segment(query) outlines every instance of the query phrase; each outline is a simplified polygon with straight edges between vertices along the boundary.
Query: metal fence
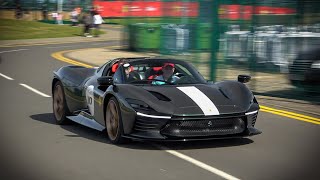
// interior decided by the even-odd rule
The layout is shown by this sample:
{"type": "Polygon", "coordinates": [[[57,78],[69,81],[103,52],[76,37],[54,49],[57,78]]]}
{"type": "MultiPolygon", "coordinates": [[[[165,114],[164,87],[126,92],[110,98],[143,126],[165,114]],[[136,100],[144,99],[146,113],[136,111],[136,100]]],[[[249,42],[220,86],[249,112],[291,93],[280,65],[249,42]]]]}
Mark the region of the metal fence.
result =
{"type": "MultiPolygon", "coordinates": [[[[248,74],[252,76],[252,80],[248,85],[255,93],[306,99],[320,103],[320,81],[319,70],[311,67],[317,67],[318,62],[301,58],[300,53],[320,47],[320,9],[314,7],[320,7],[320,2],[315,0],[302,1],[294,0],[269,0],[257,1],[253,0],[241,1],[220,1],[198,0],[198,17],[181,16],[177,17],[162,17],[160,22],[152,28],[142,20],[133,31],[129,31],[129,39],[140,37],[140,41],[131,41],[138,44],[130,44],[138,51],[151,51],[193,62],[207,79],[218,80],[236,80],[238,74],[248,74]],[[160,41],[156,46],[146,44],[156,44],[149,40],[160,41]],[[213,8],[218,8],[215,15],[213,8]],[[308,76],[312,73],[314,77],[308,76]]],[[[170,11],[170,7],[164,7],[165,11],[170,11]]],[[[184,10],[188,12],[187,5],[184,10]]],[[[318,57],[315,53],[311,56],[318,57]]]]}
{"type": "Polygon", "coordinates": [[[222,21],[221,26],[228,26],[226,31],[219,33],[221,45],[219,51],[220,57],[216,58],[217,64],[217,72],[216,77],[218,80],[227,79],[235,79],[236,74],[244,73],[252,75],[253,80],[248,84],[255,93],[262,94],[285,97],[291,97],[295,99],[307,99],[313,102],[320,103],[320,69],[316,68],[320,58],[315,49],[320,50],[320,34],[319,23],[320,11],[313,8],[320,5],[319,1],[283,1],[279,4],[275,1],[262,4],[253,1],[253,7],[251,19],[247,21],[239,21],[233,25],[222,21]]]}

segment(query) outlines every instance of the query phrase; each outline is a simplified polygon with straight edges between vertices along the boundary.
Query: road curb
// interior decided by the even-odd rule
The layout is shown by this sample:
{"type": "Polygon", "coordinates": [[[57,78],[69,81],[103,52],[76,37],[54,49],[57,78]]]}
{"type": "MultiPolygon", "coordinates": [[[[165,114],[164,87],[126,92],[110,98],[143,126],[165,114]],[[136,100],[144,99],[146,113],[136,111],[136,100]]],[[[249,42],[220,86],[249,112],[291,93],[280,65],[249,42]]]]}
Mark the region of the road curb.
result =
{"type": "MultiPolygon", "coordinates": [[[[77,49],[77,50],[73,50],[59,51],[51,54],[51,56],[57,60],[71,64],[75,65],[82,66],[89,68],[92,68],[96,65],[89,65],[89,63],[83,62],[76,59],[72,59],[67,56],[68,53],[73,52],[79,50],[80,50],[82,49],[77,49]]],[[[88,48],[82,48],[85,49],[90,49],[88,48]]]]}

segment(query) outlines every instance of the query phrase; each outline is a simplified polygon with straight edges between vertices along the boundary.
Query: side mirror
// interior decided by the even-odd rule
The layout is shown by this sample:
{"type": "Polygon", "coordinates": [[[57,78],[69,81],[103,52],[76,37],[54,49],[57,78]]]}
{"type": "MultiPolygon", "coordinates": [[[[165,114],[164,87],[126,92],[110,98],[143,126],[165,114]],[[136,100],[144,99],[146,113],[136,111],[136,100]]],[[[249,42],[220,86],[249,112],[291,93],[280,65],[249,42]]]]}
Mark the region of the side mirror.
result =
{"type": "Polygon", "coordinates": [[[101,86],[106,86],[113,85],[113,77],[109,76],[102,76],[101,78],[100,76],[97,80],[98,84],[101,86]]]}
{"type": "Polygon", "coordinates": [[[251,80],[251,76],[247,75],[238,75],[238,81],[242,83],[246,83],[250,81],[251,80]]]}

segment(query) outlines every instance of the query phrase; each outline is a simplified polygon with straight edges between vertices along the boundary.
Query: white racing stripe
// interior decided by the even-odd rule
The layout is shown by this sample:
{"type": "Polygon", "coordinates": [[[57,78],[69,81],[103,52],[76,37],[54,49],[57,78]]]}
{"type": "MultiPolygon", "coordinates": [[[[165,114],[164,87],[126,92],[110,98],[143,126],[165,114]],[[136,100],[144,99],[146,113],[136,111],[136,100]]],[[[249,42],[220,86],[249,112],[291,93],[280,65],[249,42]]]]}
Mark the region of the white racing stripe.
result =
{"type": "Polygon", "coordinates": [[[154,146],[167,152],[168,153],[177,157],[193,164],[199,167],[217,175],[225,179],[232,180],[240,180],[240,179],[233,176],[229,174],[211,166],[195,159],[193,158],[178,152],[174,150],[168,150],[168,148],[155,144],[153,144],[154,146]]]}
{"type": "Polygon", "coordinates": [[[25,84],[20,83],[20,85],[38,94],[44,97],[52,97],[39,91],[25,84]]]}
{"type": "Polygon", "coordinates": [[[189,97],[200,107],[204,114],[205,115],[219,115],[219,112],[217,108],[214,104],[205,94],[195,87],[193,86],[189,86],[191,87],[177,87],[178,89],[184,93],[189,97]]]}
{"type": "Polygon", "coordinates": [[[0,72],[0,76],[1,76],[9,80],[14,80],[14,79],[1,73],[0,72]]]}
{"type": "Polygon", "coordinates": [[[27,49],[19,49],[15,50],[11,50],[5,51],[1,51],[0,54],[4,53],[13,52],[20,51],[29,50],[27,49]]]}

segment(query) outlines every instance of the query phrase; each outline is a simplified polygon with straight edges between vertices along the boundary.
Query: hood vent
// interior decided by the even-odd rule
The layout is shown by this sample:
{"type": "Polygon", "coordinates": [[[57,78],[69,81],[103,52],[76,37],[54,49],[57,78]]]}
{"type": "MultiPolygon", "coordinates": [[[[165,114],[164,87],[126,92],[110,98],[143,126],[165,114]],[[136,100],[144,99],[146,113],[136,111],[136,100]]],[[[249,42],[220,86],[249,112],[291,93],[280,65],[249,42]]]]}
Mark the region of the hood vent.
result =
{"type": "Polygon", "coordinates": [[[162,101],[171,101],[169,98],[160,93],[153,91],[147,91],[149,92],[153,95],[158,99],[162,101]]]}
{"type": "Polygon", "coordinates": [[[220,88],[219,87],[219,92],[220,90],[221,94],[223,94],[226,98],[231,99],[231,98],[227,96],[225,92],[220,88]]]}

